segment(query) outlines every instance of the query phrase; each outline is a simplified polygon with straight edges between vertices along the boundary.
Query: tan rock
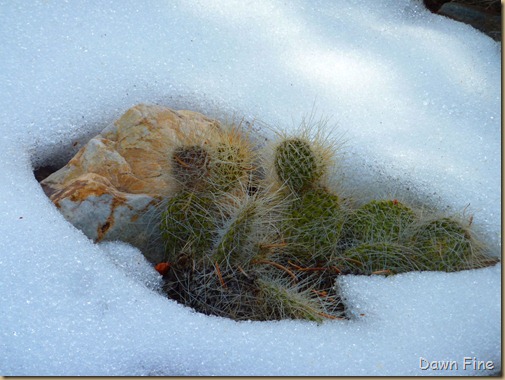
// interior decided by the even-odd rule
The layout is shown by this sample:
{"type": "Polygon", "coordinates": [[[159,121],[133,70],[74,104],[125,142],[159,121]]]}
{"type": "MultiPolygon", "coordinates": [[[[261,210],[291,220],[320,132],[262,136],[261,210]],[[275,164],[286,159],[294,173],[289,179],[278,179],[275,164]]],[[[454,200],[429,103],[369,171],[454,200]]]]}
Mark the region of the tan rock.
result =
{"type": "Polygon", "coordinates": [[[170,176],[170,153],[175,145],[201,143],[220,130],[219,123],[200,114],[190,111],[176,111],[160,106],[151,106],[140,104],[130,109],[118,120],[106,128],[97,136],[92,139],[70,160],[66,166],[54,173],[41,182],[45,192],[59,209],[68,221],[84,232],[87,236],[95,241],[110,240],[120,240],[125,241],[141,249],[149,260],[156,263],[163,259],[162,254],[152,249],[153,243],[159,239],[158,224],[157,217],[161,211],[163,199],[175,191],[176,185],[170,176]]]}

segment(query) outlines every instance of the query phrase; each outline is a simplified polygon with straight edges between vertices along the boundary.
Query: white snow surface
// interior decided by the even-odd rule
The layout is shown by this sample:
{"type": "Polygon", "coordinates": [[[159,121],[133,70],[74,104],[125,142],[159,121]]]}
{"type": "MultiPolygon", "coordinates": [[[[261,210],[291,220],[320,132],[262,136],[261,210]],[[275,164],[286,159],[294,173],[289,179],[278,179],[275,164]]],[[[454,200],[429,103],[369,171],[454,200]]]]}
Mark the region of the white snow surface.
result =
{"type": "Polygon", "coordinates": [[[501,370],[501,266],[456,273],[410,273],[388,277],[343,276],[337,279],[353,318],[316,324],[302,321],[240,322],[201,315],[158,294],[160,279],[138,250],[124,243],[94,244],[62,217],[43,192],[33,175],[33,168],[49,164],[63,165],[85,142],[130,107],[140,102],[200,111],[212,116],[237,115],[288,130],[313,110],[330,119],[329,134],[345,135],[342,163],[349,186],[369,194],[413,196],[447,210],[472,212],[475,225],[498,256],[501,251],[500,45],[471,27],[428,12],[419,0],[271,1],[13,1],[1,0],[0,13],[0,375],[42,375],[485,375],[501,370]],[[426,362],[455,362],[449,370],[422,369],[426,362]],[[477,362],[492,362],[492,369],[478,369],[477,362]]]}

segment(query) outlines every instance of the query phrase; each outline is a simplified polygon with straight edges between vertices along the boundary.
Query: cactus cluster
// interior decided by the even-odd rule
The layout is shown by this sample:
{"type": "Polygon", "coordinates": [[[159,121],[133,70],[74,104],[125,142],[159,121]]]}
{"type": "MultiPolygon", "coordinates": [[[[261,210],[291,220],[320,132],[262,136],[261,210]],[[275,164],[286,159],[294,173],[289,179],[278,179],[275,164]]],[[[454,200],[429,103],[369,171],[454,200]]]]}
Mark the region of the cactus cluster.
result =
{"type": "Polygon", "coordinates": [[[167,200],[160,223],[166,262],[164,276],[166,293],[172,298],[203,313],[228,317],[237,320],[306,319],[319,322],[326,319],[345,318],[345,312],[334,277],[339,274],[386,275],[416,270],[454,271],[489,265],[484,249],[467,226],[455,218],[426,217],[424,212],[397,200],[373,200],[355,207],[357,201],[343,197],[327,180],[334,161],[333,151],[318,138],[312,139],[306,134],[279,137],[262,150],[254,149],[248,135],[235,126],[225,127],[202,142],[190,142],[174,148],[170,155],[173,179],[179,184],[179,190],[167,200]]]}
{"type": "Polygon", "coordinates": [[[466,223],[461,217],[453,216],[422,215],[424,210],[416,210],[396,200],[373,200],[351,212],[344,228],[348,247],[341,256],[351,258],[345,266],[362,274],[370,274],[380,272],[387,273],[398,273],[416,270],[450,272],[483,267],[497,261],[486,253],[486,246],[476,238],[470,228],[471,220],[466,223]],[[352,260],[359,261],[360,265],[354,265],[352,260]]]}

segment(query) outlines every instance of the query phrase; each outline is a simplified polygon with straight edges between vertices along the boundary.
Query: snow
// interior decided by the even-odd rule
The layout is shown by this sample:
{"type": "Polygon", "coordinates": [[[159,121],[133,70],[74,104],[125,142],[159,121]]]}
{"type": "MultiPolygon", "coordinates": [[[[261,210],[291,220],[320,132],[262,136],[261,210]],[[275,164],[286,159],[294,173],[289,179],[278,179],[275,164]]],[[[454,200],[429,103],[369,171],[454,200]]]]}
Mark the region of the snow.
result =
{"type": "Polygon", "coordinates": [[[133,105],[142,102],[200,111],[213,116],[238,115],[278,127],[291,128],[313,109],[338,127],[330,133],[345,135],[342,163],[349,187],[366,194],[412,196],[443,209],[473,213],[475,225],[498,256],[501,251],[500,45],[471,27],[428,12],[419,0],[247,2],[239,1],[64,1],[0,2],[0,106],[0,344],[0,374],[7,375],[417,375],[489,374],[501,370],[501,266],[456,273],[409,273],[385,278],[345,276],[338,279],[353,319],[346,321],[330,321],[320,325],[302,321],[240,322],[197,314],[157,293],[160,280],[138,250],[123,243],[94,244],[79,231],[67,223],[44,194],[33,175],[33,168],[52,163],[62,165],[91,137],[133,105]],[[450,370],[422,369],[422,357],[430,362],[455,361],[459,368],[450,370]],[[475,369],[472,363],[492,361],[494,369],[475,369]]]}

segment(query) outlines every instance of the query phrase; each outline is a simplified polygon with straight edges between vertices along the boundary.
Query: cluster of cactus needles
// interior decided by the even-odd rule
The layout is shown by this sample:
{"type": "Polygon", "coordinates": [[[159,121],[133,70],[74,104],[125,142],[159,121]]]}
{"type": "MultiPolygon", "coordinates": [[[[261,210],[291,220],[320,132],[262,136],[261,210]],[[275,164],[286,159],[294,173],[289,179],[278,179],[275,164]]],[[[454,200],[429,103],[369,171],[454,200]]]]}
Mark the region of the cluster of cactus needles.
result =
{"type": "Polygon", "coordinates": [[[347,317],[335,279],[341,274],[388,275],[411,271],[456,271],[492,265],[496,260],[486,254],[486,248],[475,236],[471,228],[471,222],[455,216],[427,215],[426,210],[413,207],[394,199],[380,199],[363,202],[342,196],[329,180],[338,157],[338,146],[302,122],[301,128],[291,135],[281,133],[262,147],[256,146],[250,132],[237,125],[222,125],[197,138],[187,139],[169,153],[173,180],[178,184],[178,190],[164,203],[160,226],[165,260],[155,266],[164,277],[164,289],[169,297],[202,313],[242,320],[304,319],[319,322],[347,317]]]}

